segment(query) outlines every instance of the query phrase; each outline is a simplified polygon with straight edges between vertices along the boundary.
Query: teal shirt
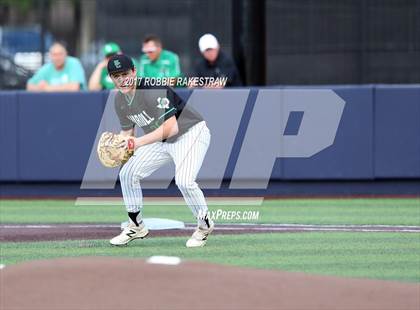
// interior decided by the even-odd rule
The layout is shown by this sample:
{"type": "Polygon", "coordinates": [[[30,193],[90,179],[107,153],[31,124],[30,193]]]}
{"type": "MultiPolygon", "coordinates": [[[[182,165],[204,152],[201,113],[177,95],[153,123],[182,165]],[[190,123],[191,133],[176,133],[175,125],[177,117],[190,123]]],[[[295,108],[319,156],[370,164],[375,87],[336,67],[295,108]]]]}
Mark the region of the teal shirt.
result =
{"type": "Polygon", "coordinates": [[[79,82],[81,90],[85,90],[87,87],[84,69],[83,68],[79,60],[75,57],[67,56],[64,66],[62,70],[57,70],[53,64],[54,63],[48,63],[43,65],[34,75],[28,82],[30,84],[37,84],[43,80],[47,81],[51,85],[60,85],[72,82],[79,82]]]}

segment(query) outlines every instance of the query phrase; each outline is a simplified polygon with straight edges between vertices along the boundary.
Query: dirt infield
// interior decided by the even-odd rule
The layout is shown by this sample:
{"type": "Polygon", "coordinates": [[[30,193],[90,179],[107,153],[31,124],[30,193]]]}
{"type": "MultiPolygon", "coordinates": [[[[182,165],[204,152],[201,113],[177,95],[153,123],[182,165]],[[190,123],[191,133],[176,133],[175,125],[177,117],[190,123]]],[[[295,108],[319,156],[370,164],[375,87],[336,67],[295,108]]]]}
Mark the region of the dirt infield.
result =
{"type": "Polygon", "coordinates": [[[222,266],[205,263],[191,262],[182,262],[178,265],[163,265],[149,264],[141,260],[102,257],[92,258],[69,258],[45,261],[37,261],[8,266],[0,271],[2,283],[1,296],[1,309],[67,309],[213,309],[324,309],[420,309],[419,284],[411,284],[386,281],[350,279],[294,273],[222,266]]]}
{"type": "MultiPolygon", "coordinates": [[[[6,225],[0,225],[0,242],[38,241],[68,240],[89,239],[102,239],[111,238],[120,231],[120,225],[99,224],[73,224],[29,225],[6,225]]],[[[397,232],[420,233],[420,227],[416,226],[394,226],[372,225],[304,225],[280,224],[249,224],[245,225],[241,224],[218,224],[213,234],[239,234],[243,233],[292,232],[324,232],[335,231],[358,232],[397,232]]],[[[188,223],[184,229],[158,230],[150,230],[150,236],[185,236],[190,235],[196,226],[188,223]]]]}

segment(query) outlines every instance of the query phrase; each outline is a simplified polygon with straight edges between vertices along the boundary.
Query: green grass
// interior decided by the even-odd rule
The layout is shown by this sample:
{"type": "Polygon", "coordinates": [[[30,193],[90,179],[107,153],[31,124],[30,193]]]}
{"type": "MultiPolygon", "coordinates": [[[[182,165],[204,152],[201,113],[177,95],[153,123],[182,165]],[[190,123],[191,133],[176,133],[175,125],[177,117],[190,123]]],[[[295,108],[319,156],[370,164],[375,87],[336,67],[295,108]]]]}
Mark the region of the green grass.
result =
{"type": "MultiPolygon", "coordinates": [[[[99,256],[146,257],[154,255],[175,255],[185,259],[209,261],[214,263],[270,269],[276,269],[342,276],[371,278],[420,282],[420,233],[399,233],[391,232],[383,233],[327,232],[321,233],[285,233],[234,235],[216,235],[211,237],[207,246],[201,249],[186,249],[184,245],[186,237],[158,237],[134,242],[127,247],[119,248],[109,247],[108,240],[47,242],[0,243],[1,263],[12,264],[29,260],[76,256],[99,256]]],[[[221,209],[225,211],[259,211],[260,217],[258,223],[334,224],[374,225],[411,225],[420,226],[420,199],[283,199],[279,200],[267,200],[260,206],[228,206],[210,205],[211,210],[221,209]]],[[[76,206],[74,201],[34,200],[0,200],[0,220],[1,224],[12,223],[109,223],[117,224],[126,219],[126,214],[122,206],[76,206]]],[[[193,222],[191,214],[187,207],[179,205],[145,205],[144,216],[176,219],[188,222],[193,222]]]]}
{"type": "MultiPolygon", "coordinates": [[[[259,220],[251,222],[266,223],[326,224],[372,224],[395,225],[420,225],[420,199],[285,199],[283,200],[267,200],[260,206],[227,206],[209,205],[210,210],[221,209],[225,211],[259,211],[259,220]]],[[[76,206],[74,201],[50,200],[36,200],[32,201],[22,200],[0,200],[0,223],[118,223],[125,219],[126,215],[123,206],[76,206]]],[[[188,222],[193,221],[190,210],[186,206],[176,205],[147,205],[143,208],[145,217],[156,217],[176,219],[188,222]]]]}
{"type": "Polygon", "coordinates": [[[206,247],[198,249],[188,249],[184,247],[185,237],[159,237],[133,241],[128,247],[112,247],[108,244],[108,240],[92,240],[53,242],[1,243],[1,260],[3,264],[11,264],[34,259],[47,259],[60,257],[95,256],[148,257],[154,255],[173,255],[190,260],[198,260],[230,265],[270,269],[277,269],[329,275],[420,282],[420,234],[400,233],[286,233],[235,235],[216,235],[211,237],[206,247]]]}

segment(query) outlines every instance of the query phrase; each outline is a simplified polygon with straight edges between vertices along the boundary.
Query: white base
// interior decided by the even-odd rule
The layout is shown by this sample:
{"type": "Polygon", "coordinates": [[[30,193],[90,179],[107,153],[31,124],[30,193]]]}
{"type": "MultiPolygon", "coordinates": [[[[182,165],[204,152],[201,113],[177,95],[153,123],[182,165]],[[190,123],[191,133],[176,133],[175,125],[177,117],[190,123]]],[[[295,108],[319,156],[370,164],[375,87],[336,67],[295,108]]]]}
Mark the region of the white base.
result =
{"type": "MultiPolygon", "coordinates": [[[[146,227],[150,230],[155,230],[176,229],[181,229],[185,228],[185,226],[184,222],[175,220],[168,219],[154,218],[144,218],[143,221],[146,227]]],[[[121,223],[121,230],[128,226],[129,221],[126,221],[121,223]]]]}
{"type": "Polygon", "coordinates": [[[179,257],[173,256],[152,256],[148,258],[146,262],[150,264],[154,264],[173,265],[178,265],[181,263],[181,259],[179,257]]]}

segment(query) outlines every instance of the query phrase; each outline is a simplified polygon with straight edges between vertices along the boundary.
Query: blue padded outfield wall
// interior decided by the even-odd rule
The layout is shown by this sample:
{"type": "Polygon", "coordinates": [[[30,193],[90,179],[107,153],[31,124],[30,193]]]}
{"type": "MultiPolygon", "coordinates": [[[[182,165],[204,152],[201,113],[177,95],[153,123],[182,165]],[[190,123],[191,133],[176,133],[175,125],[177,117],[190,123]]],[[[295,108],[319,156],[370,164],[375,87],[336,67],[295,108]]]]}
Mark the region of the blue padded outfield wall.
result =
{"type": "MultiPolygon", "coordinates": [[[[346,102],[334,144],[309,158],[284,158],[276,160],[272,175],[272,180],[346,180],[405,179],[420,178],[420,85],[400,86],[378,85],[366,86],[331,86],[319,87],[331,89],[346,102]]],[[[84,175],[108,96],[107,92],[87,93],[89,92],[55,94],[22,92],[0,92],[0,130],[1,160],[0,181],[9,182],[65,181],[80,182],[84,175]]],[[[239,131],[236,135],[225,174],[225,178],[232,176],[237,158],[254,105],[258,89],[251,87],[240,121],[239,131]]],[[[179,94],[186,99],[190,94],[190,90],[178,89],[179,94]]]]}

